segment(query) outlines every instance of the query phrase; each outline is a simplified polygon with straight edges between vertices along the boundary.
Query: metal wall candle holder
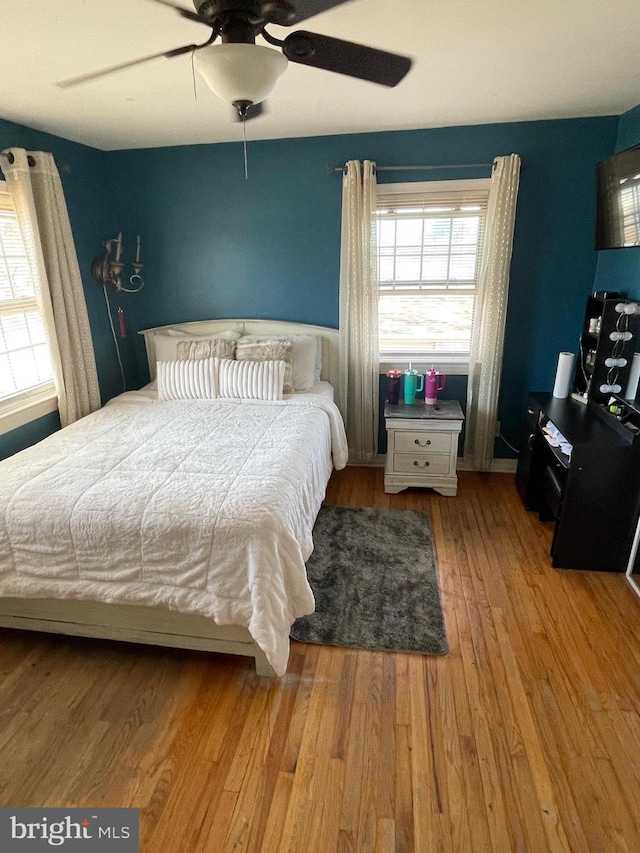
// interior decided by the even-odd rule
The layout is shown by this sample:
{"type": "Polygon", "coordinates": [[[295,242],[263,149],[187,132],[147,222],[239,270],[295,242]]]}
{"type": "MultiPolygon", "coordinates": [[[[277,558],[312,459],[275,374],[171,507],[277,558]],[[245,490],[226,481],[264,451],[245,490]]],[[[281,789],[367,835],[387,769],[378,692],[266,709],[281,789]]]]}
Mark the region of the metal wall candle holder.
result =
{"type": "Polygon", "coordinates": [[[142,289],[144,282],[141,276],[143,265],[140,261],[140,235],[136,239],[136,260],[129,263],[134,273],[127,279],[131,287],[123,286],[121,274],[125,267],[125,263],[122,259],[123,251],[122,231],[117,237],[104,242],[105,251],[103,255],[95,258],[92,264],[92,274],[95,280],[103,285],[112,285],[119,291],[134,293],[142,289]]]}

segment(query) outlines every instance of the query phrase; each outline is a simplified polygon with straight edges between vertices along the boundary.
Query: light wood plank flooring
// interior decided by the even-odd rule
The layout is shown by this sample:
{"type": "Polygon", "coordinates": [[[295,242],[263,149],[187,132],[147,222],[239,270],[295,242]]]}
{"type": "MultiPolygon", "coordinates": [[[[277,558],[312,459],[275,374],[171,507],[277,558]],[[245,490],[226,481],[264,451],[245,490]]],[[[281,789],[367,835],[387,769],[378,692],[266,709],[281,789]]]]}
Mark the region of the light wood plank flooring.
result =
{"type": "Polygon", "coordinates": [[[440,657],[379,653],[293,644],[288,675],[278,682],[258,678],[246,659],[7,631],[0,632],[0,806],[134,806],[139,807],[143,853],[224,853],[240,851],[465,853],[572,851],[576,853],[635,853],[640,845],[640,603],[621,575],[556,571],[548,566],[551,528],[523,510],[509,475],[461,474],[458,498],[444,498],[428,490],[384,496],[381,470],[351,468],[332,477],[326,503],[428,510],[433,521],[450,654],[440,657]]]}

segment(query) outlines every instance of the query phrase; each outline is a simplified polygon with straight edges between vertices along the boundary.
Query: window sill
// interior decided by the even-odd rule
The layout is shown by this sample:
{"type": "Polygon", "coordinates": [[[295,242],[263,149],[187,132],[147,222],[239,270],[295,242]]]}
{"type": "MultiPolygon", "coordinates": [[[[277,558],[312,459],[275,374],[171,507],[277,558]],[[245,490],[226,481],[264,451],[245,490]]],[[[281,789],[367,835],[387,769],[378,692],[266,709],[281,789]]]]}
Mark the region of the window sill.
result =
{"type": "Polygon", "coordinates": [[[468,375],[469,369],[469,360],[463,357],[445,356],[438,358],[426,358],[420,354],[413,357],[406,355],[396,357],[389,355],[380,356],[379,363],[380,374],[393,369],[404,371],[408,368],[409,364],[419,373],[426,373],[433,365],[440,371],[448,375],[468,375]]]}
{"type": "Polygon", "coordinates": [[[19,427],[50,413],[57,411],[58,407],[57,396],[52,383],[44,387],[17,395],[0,402],[0,435],[5,434],[19,427]]]}

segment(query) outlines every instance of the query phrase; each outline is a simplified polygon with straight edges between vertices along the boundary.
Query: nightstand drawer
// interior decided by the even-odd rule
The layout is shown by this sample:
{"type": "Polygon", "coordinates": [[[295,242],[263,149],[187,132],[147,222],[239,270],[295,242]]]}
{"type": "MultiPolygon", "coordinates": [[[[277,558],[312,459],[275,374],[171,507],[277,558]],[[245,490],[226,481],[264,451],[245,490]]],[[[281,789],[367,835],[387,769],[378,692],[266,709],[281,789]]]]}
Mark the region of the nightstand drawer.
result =
{"type": "Polygon", "coordinates": [[[449,474],[451,467],[451,459],[450,455],[442,454],[412,453],[394,453],[392,457],[392,462],[391,471],[394,473],[416,474],[423,475],[444,475],[449,474]]]}
{"type": "Polygon", "coordinates": [[[420,431],[406,431],[394,430],[394,452],[413,453],[423,452],[434,453],[449,453],[451,449],[452,432],[420,431]]]}

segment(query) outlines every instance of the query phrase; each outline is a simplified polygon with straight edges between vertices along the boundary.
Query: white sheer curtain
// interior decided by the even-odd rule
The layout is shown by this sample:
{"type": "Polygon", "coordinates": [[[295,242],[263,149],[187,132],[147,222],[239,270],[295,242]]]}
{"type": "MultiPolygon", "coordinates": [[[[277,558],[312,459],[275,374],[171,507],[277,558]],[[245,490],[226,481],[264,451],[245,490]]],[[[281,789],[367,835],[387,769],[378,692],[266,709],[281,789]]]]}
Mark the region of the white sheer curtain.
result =
{"type": "Polygon", "coordinates": [[[465,461],[473,470],[489,470],[492,462],[497,420],[498,401],[503,354],[504,334],[517,195],[519,182],[520,159],[517,154],[494,159],[488,203],[485,248],[480,276],[480,284],[470,357],[465,434],[465,461]]]}
{"type": "Polygon", "coordinates": [[[61,424],[65,426],[99,408],[101,404],[92,338],[77,258],[61,181],[53,156],[46,152],[28,152],[23,149],[11,148],[2,152],[0,162],[18,219],[45,323],[51,353],[61,424]]]}
{"type": "Polygon", "coordinates": [[[379,410],[378,319],[378,286],[375,212],[376,208],[376,190],[375,163],[366,161],[349,161],[346,165],[343,181],[340,284],[340,354],[341,398],[339,403],[345,423],[349,447],[349,458],[352,463],[372,463],[377,453],[377,441],[379,410]]]}

